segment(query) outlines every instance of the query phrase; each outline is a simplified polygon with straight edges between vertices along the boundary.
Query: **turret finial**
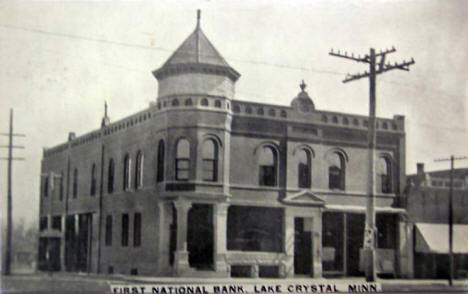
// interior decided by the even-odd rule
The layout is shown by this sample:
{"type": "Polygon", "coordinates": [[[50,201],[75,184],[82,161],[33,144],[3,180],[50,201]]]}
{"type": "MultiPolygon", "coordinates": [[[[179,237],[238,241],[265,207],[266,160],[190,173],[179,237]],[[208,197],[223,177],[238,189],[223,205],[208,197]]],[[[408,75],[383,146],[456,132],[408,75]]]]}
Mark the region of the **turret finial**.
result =
{"type": "Polygon", "coordinates": [[[307,85],[305,83],[303,79],[300,85],[300,89],[301,87],[302,92],[304,92],[307,85]]]}
{"type": "Polygon", "coordinates": [[[197,9],[197,28],[201,27],[200,26],[201,12],[201,10],[199,9],[197,9]]]}
{"type": "Polygon", "coordinates": [[[108,108],[107,101],[105,101],[105,106],[104,104],[105,110],[104,117],[107,117],[108,115],[108,108]]]}

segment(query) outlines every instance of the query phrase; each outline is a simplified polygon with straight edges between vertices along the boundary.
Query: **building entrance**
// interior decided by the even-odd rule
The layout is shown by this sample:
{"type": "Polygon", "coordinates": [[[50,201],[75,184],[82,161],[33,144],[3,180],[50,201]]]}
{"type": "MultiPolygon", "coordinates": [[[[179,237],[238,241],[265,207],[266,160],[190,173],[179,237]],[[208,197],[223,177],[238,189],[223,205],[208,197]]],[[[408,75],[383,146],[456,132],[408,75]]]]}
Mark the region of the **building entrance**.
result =
{"type": "Polygon", "coordinates": [[[294,239],[294,273],[297,275],[312,275],[312,257],[311,253],[312,249],[312,218],[303,218],[299,217],[294,219],[295,220],[294,225],[295,238],[294,239]]]}
{"type": "Polygon", "coordinates": [[[85,214],[67,216],[65,224],[65,266],[67,271],[72,271],[89,272],[91,269],[91,251],[92,229],[92,214],[87,213],[85,214]]]}
{"type": "Polygon", "coordinates": [[[213,269],[214,240],[213,227],[213,209],[212,205],[202,204],[193,204],[188,213],[187,248],[189,252],[189,261],[190,267],[194,268],[207,270],[208,269],[213,269]]]}

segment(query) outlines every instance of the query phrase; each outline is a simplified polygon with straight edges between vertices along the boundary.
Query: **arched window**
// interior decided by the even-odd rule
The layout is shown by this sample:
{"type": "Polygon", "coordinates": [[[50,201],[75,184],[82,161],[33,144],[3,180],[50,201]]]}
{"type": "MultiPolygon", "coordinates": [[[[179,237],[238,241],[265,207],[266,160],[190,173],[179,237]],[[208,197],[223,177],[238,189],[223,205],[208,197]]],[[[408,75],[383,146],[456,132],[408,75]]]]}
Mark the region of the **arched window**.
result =
{"type": "Polygon", "coordinates": [[[108,165],[108,178],[107,187],[107,191],[109,194],[113,193],[114,189],[114,183],[115,169],[114,160],[111,158],[108,165]]]}
{"type": "Polygon", "coordinates": [[[44,179],[43,195],[44,197],[48,197],[49,191],[49,175],[46,175],[44,179]]]}
{"type": "Polygon", "coordinates": [[[176,151],[176,180],[188,180],[189,178],[190,162],[190,145],[187,139],[182,139],[178,141],[176,151]]]}
{"type": "Polygon", "coordinates": [[[383,193],[391,193],[392,191],[392,167],[390,159],[386,157],[380,157],[378,161],[377,170],[377,179],[380,183],[380,191],[383,193]]]}
{"type": "Polygon", "coordinates": [[[276,113],[274,109],[269,109],[268,113],[269,115],[274,117],[275,115],[276,117],[276,113]]]}
{"type": "Polygon", "coordinates": [[[322,115],[322,122],[326,122],[324,123],[328,122],[328,117],[326,115],[322,115]]]}
{"type": "Polygon", "coordinates": [[[94,196],[96,192],[96,164],[93,163],[91,169],[90,193],[91,196],[94,196]]]}
{"type": "Polygon", "coordinates": [[[259,160],[259,185],[264,186],[277,186],[277,156],[276,151],[272,147],[268,146],[264,146],[260,149],[259,160]]]}
{"type": "Polygon", "coordinates": [[[310,188],[311,186],[311,155],[309,150],[303,149],[298,152],[298,187],[301,188],[310,188]]]}
{"type": "Polygon", "coordinates": [[[217,169],[218,165],[218,147],[214,140],[210,139],[204,142],[202,151],[203,161],[203,181],[212,181],[214,182],[218,180],[218,173],[217,169]]]}
{"type": "Polygon", "coordinates": [[[345,161],[343,156],[341,153],[335,152],[329,156],[329,166],[328,170],[329,180],[329,188],[331,189],[335,189],[344,190],[345,186],[345,161]]]}
{"type": "Polygon", "coordinates": [[[60,173],[59,188],[59,198],[61,202],[63,199],[63,195],[64,187],[63,182],[64,184],[64,173],[62,172],[60,173]]]}
{"type": "Polygon", "coordinates": [[[143,153],[140,151],[139,150],[136,157],[135,166],[135,175],[134,188],[137,189],[141,188],[143,185],[143,153]]]}
{"type": "Polygon", "coordinates": [[[353,125],[358,126],[359,126],[359,122],[355,117],[353,120],[353,125]]]}
{"type": "Polygon", "coordinates": [[[164,141],[162,140],[160,140],[158,146],[157,165],[157,182],[162,182],[164,179],[164,174],[165,150],[164,141]]]}
{"type": "Polygon", "coordinates": [[[280,115],[281,117],[286,118],[287,116],[287,114],[285,110],[281,110],[280,115]]]}
{"type": "Polygon", "coordinates": [[[176,107],[179,106],[179,101],[176,99],[175,98],[172,102],[172,106],[176,107]]]}
{"type": "Polygon", "coordinates": [[[248,105],[245,109],[245,111],[247,114],[251,114],[252,112],[252,108],[249,106],[248,105]]]}
{"type": "Polygon", "coordinates": [[[257,110],[257,114],[260,115],[264,115],[264,111],[263,108],[258,108],[257,110]]]}
{"type": "Polygon", "coordinates": [[[221,108],[221,101],[220,100],[216,100],[214,104],[215,107],[217,108],[221,108]]]}
{"type": "Polygon", "coordinates": [[[338,123],[338,119],[337,116],[333,116],[332,118],[332,122],[334,123],[338,123]]]}
{"type": "Polygon", "coordinates": [[[185,101],[185,106],[192,106],[193,104],[192,100],[193,99],[189,98],[185,101]]]}
{"type": "Polygon", "coordinates": [[[238,105],[234,105],[233,110],[235,113],[239,113],[240,111],[240,106],[238,105]]]}
{"type": "Polygon", "coordinates": [[[73,198],[76,198],[78,194],[78,170],[75,168],[73,172],[73,190],[72,192],[73,198]]]}
{"type": "Polygon", "coordinates": [[[124,162],[123,179],[123,189],[124,191],[129,189],[130,187],[130,178],[131,160],[129,154],[126,154],[124,158],[124,162]]]}
{"type": "Polygon", "coordinates": [[[204,97],[201,101],[201,105],[204,106],[208,106],[208,100],[205,98],[204,97]]]}

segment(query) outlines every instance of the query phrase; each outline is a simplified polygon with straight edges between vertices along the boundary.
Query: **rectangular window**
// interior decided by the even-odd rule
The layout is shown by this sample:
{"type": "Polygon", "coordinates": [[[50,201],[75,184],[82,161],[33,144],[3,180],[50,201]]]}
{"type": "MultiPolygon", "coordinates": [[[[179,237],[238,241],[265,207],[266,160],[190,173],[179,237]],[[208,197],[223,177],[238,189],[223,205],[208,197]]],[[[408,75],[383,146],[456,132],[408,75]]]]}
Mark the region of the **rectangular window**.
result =
{"type": "Polygon", "coordinates": [[[135,213],[134,218],[134,239],[133,241],[134,247],[139,247],[141,244],[141,222],[142,220],[141,213],[135,213]]]}
{"type": "Polygon", "coordinates": [[[105,245],[108,246],[112,246],[112,227],[113,225],[112,220],[112,216],[110,215],[109,214],[106,218],[106,224],[105,241],[105,245]]]}
{"type": "Polygon", "coordinates": [[[122,217],[122,228],[121,241],[121,245],[124,247],[128,246],[129,238],[129,215],[127,214],[123,214],[122,217]]]}
{"type": "Polygon", "coordinates": [[[40,231],[46,230],[48,226],[48,220],[47,216],[43,216],[45,217],[41,217],[40,220],[40,231]]]}
{"type": "Polygon", "coordinates": [[[310,188],[311,186],[311,182],[310,167],[306,164],[301,163],[298,165],[299,183],[299,188],[310,188]]]}
{"type": "Polygon", "coordinates": [[[203,162],[203,180],[206,181],[217,181],[216,161],[217,160],[211,159],[204,159],[203,162]]]}
{"type": "Polygon", "coordinates": [[[52,229],[60,231],[62,230],[62,221],[61,216],[54,216],[52,219],[52,229]]]}

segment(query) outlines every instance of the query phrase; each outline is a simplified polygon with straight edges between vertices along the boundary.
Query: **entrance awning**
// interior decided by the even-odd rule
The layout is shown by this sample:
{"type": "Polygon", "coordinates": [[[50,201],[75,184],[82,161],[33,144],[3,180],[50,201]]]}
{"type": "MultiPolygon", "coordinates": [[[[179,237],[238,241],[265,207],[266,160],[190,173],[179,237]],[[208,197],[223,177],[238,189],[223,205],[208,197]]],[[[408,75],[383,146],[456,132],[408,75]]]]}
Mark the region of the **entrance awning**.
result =
{"type": "MultiPolygon", "coordinates": [[[[417,228],[415,250],[421,253],[432,253],[449,254],[449,228],[448,224],[419,223],[415,223],[417,228]]],[[[453,253],[468,253],[468,225],[456,224],[453,227],[453,253]]]]}
{"type": "MultiPolygon", "coordinates": [[[[326,210],[332,211],[347,212],[365,213],[367,207],[363,206],[349,205],[342,205],[328,204],[326,205],[325,206],[326,210]]],[[[388,213],[405,214],[407,213],[405,209],[401,208],[397,208],[391,207],[385,206],[387,207],[375,207],[375,212],[378,213],[388,213]]]]}

